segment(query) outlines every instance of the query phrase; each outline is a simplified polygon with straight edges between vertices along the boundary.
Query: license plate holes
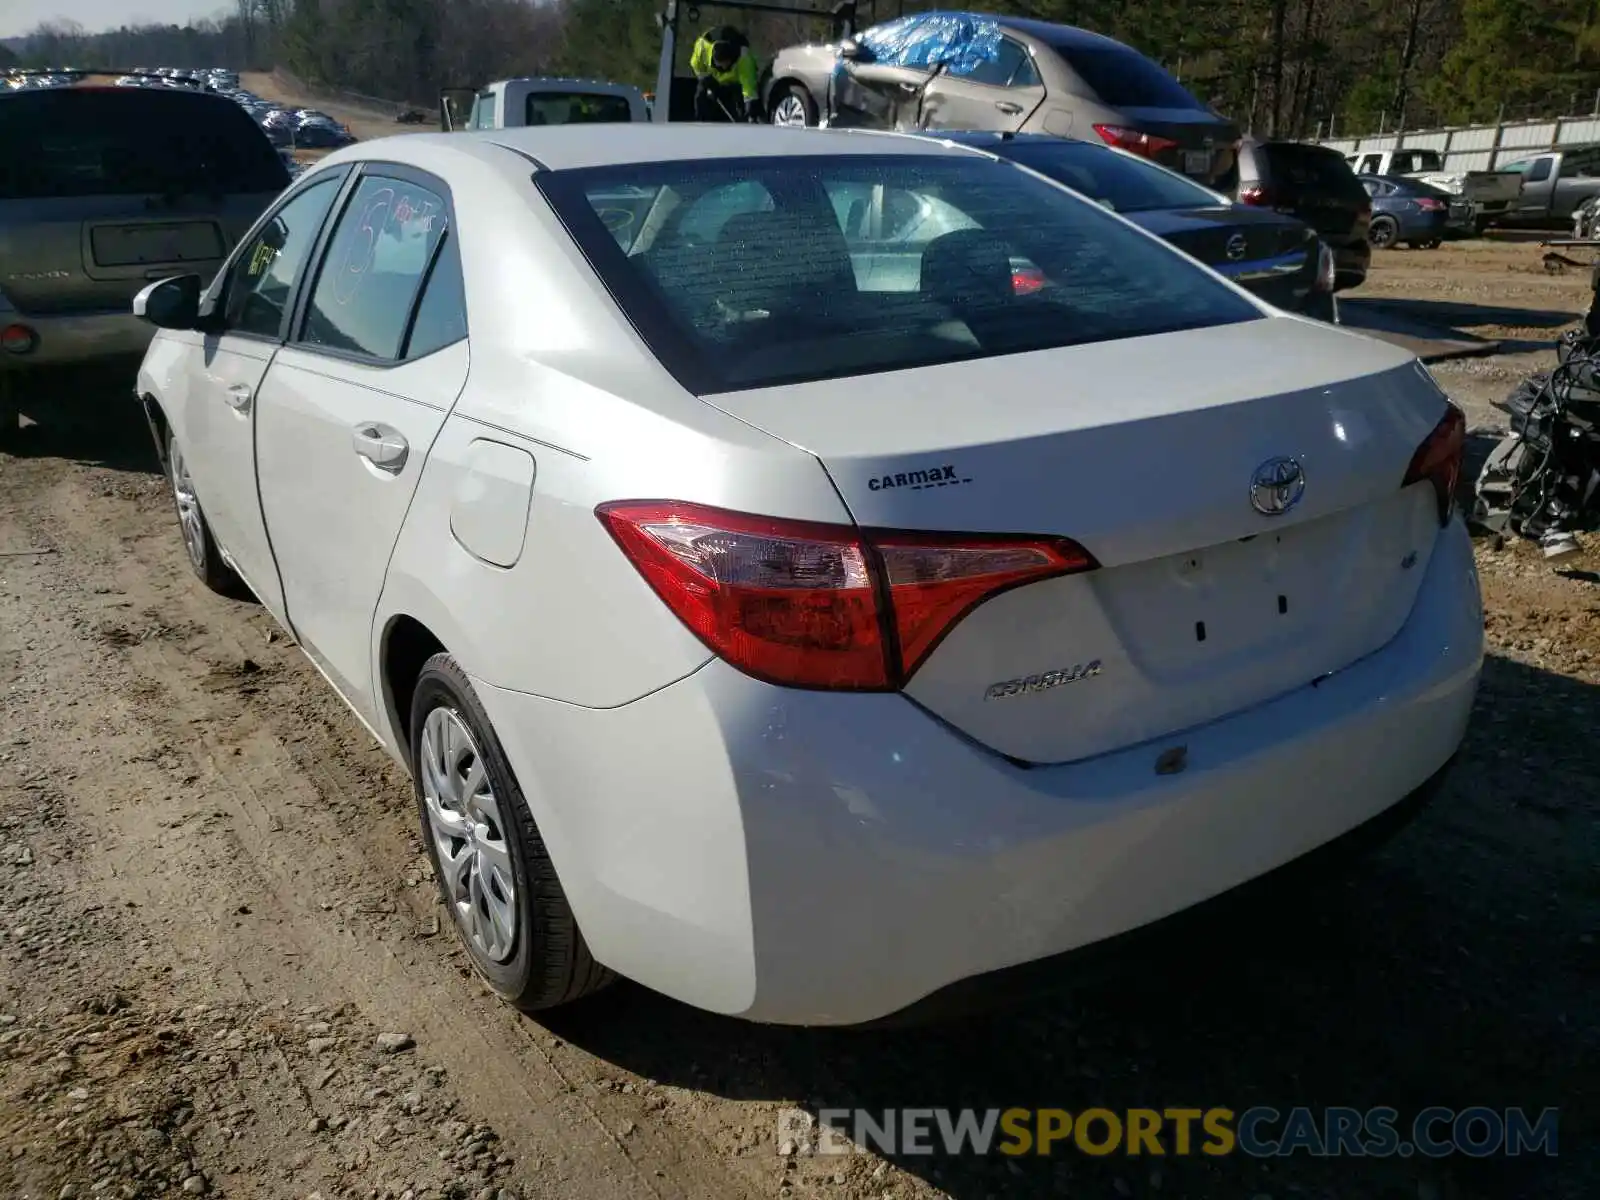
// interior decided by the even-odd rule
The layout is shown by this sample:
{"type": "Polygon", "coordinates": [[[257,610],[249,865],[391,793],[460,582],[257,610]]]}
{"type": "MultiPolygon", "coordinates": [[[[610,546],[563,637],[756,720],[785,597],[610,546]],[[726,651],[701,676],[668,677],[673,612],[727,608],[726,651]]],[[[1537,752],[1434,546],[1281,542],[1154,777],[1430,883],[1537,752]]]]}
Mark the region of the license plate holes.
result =
{"type": "MultiPolygon", "coordinates": [[[[1199,644],[1207,641],[1209,634],[1206,621],[1197,619],[1194,624],[1194,631],[1195,639],[1199,644]]],[[[1279,593],[1276,597],[1276,610],[1279,615],[1289,615],[1289,601],[1287,595],[1279,593]]]]}
{"type": "Polygon", "coordinates": [[[220,230],[214,222],[185,222],[179,223],[98,226],[90,231],[91,250],[96,264],[103,267],[140,266],[157,263],[184,263],[219,260],[223,255],[224,248],[220,230]]]}
{"type": "Polygon", "coordinates": [[[1185,167],[1185,173],[1191,175],[1208,175],[1211,167],[1211,152],[1202,150],[1198,151],[1185,151],[1184,159],[1185,167]]]}

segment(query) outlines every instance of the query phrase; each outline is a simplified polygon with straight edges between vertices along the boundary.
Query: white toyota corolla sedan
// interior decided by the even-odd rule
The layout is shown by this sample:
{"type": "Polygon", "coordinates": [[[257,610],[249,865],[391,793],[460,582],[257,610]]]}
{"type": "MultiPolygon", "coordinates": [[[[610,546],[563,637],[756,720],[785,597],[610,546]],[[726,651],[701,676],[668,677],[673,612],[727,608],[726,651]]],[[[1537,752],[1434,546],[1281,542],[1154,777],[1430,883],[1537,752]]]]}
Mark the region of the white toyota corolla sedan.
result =
{"type": "Polygon", "coordinates": [[[695,1006],[764,1021],[831,1025],[875,1020],[1155,924],[1416,806],[1462,743],[1482,658],[1481,608],[1469,540],[1452,502],[1463,449],[1463,418],[1409,353],[1272,310],[1115,215],[1007,161],[925,139],[793,129],[612,125],[397,137],[339,151],[305,173],[264,216],[209,288],[194,276],[151,285],[135,308],[160,328],[137,380],[169,474],[188,557],[206,585],[258,596],[412,778],[442,896],[479,971],[511,1003],[533,1010],[573,1000],[621,974],[695,1006]]]}

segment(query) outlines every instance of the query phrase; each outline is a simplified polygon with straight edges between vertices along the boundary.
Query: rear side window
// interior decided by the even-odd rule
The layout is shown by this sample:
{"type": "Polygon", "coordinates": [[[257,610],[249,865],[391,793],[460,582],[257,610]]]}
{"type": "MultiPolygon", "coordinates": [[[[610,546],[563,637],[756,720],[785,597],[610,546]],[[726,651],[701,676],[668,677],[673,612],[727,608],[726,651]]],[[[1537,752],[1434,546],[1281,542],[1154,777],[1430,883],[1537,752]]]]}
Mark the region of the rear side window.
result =
{"type": "Polygon", "coordinates": [[[403,356],[407,359],[419,358],[460,341],[468,335],[464,287],[458,244],[454,233],[447,229],[424,287],[403,356]]]}
{"type": "Polygon", "coordinates": [[[1299,143],[1268,143],[1261,147],[1273,182],[1280,186],[1300,191],[1314,191],[1334,196],[1359,197],[1365,194],[1365,190],[1344,158],[1336,152],[1325,148],[1299,143]]]}
{"type": "Polygon", "coordinates": [[[363,177],[335,227],[308,306],[300,339],[304,344],[391,362],[400,358],[413,306],[444,232],[448,210],[441,195],[408,181],[373,174],[363,177]]]}
{"type": "Polygon", "coordinates": [[[974,157],[833,155],[661,163],[541,173],[536,179],[608,288],[662,363],[692,391],[701,394],[860,374],[1258,319],[1261,311],[1203,270],[1098,208],[1007,163],[974,157]],[[654,211],[637,237],[624,242],[601,215],[623,187],[653,193],[654,211]],[[703,200],[735,195],[751,199],[721,219],[710,237],[695,221],[703,200]]]}
{"type": "Polygon", "coordinates": [[[1158,64],[1127,47],[1073,44],[1055,47],[1058,53],[1101,101],[1113,107],[1147,107],[1189,109],[1204,109],[1202,104],[1158,64]]]}
{"type": "Polygon", "coordinates": [[[290,178],[280,158],[260,129],[237,105],[224,99],[169,90],[134,88],[65,88],[0,96],[0,200],[135,195],[277,193],[286,187],[290,178]]]}
{"type": "Polygon", "coordinates": [[[628,123],[632,118],[631,104],[626,96],[580,92],[537,92],[528,96],[526,103],[526,124],[532,126],[596,123],[628,123]]]}

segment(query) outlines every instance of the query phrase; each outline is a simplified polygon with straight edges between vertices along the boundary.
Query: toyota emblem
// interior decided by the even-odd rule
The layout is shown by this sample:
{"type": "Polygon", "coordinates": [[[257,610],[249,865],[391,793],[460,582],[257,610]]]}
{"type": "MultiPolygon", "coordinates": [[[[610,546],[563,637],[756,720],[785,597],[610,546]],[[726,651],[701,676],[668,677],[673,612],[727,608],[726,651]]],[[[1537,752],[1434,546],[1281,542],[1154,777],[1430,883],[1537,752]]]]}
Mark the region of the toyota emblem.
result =
{"type": "Polygon", "coordinates": [[[1302,498],[1305,488],[1305,474],[1297,458],[1279,457],[1266,460],[1254,470],[1250,487],[1250,502],[1257,511],[1266,516],[1280,516],[1294,508],[1302,498]]]}
{"type": "Polygon", "coordinates": [[[1241,234],[1235,234],[1226,242],[1225,250],[1228,260],[1232,262],[1237,262],[1243,259],[1247,251],[1247,245],[1246,238],[1241,234]]]}

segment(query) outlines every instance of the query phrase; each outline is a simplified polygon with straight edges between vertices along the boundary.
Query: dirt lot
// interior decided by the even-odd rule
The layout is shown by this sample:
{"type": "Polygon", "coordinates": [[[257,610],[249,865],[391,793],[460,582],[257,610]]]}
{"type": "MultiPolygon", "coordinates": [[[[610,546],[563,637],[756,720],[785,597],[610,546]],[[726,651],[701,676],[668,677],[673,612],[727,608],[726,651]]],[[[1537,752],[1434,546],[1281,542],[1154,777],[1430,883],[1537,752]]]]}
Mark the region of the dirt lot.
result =
{"type": "MultiPolygon", "coordinates": [[[[1492,651],[1464,760],[1436,804],[1399,839],[1328,891],[1223,928],[1184,957],[1073,997],[955,1026],[888,1033],[770,1030],[698,1014],[628,984],[544,1025],[514,1016],[485,993],[440,925],[407,784],[262,611],[208,595],[189,577],[168,498],[123,384],[56,391],[15,456],[0,455],[0,1193],[9,1200],[199,1194],[268,1198],[610,1197],[1110,1197],[1573,1198],[1600,1195],[1595,1139],[1600,958],[1600,553],[1552,568],[1520,545],[1479,547],[1492,651]],[[781,1155],[775,1125],[783,1106],[1254,1106],[1560,1106],[1560,1158],[1357,1161],[1059,1157],[1052,1162],[781,1155]]],[[[1437,368],[1480,427],[1494,423],[1486,402],[1550,354],[1543,346],[1585,303],[1582,281],[1544,276],[1532,248],[1477,245],[1381,255],[1369,295],[1404,298],[1459,327],[1510,338],[1510,352],[1437,368]]]]}

